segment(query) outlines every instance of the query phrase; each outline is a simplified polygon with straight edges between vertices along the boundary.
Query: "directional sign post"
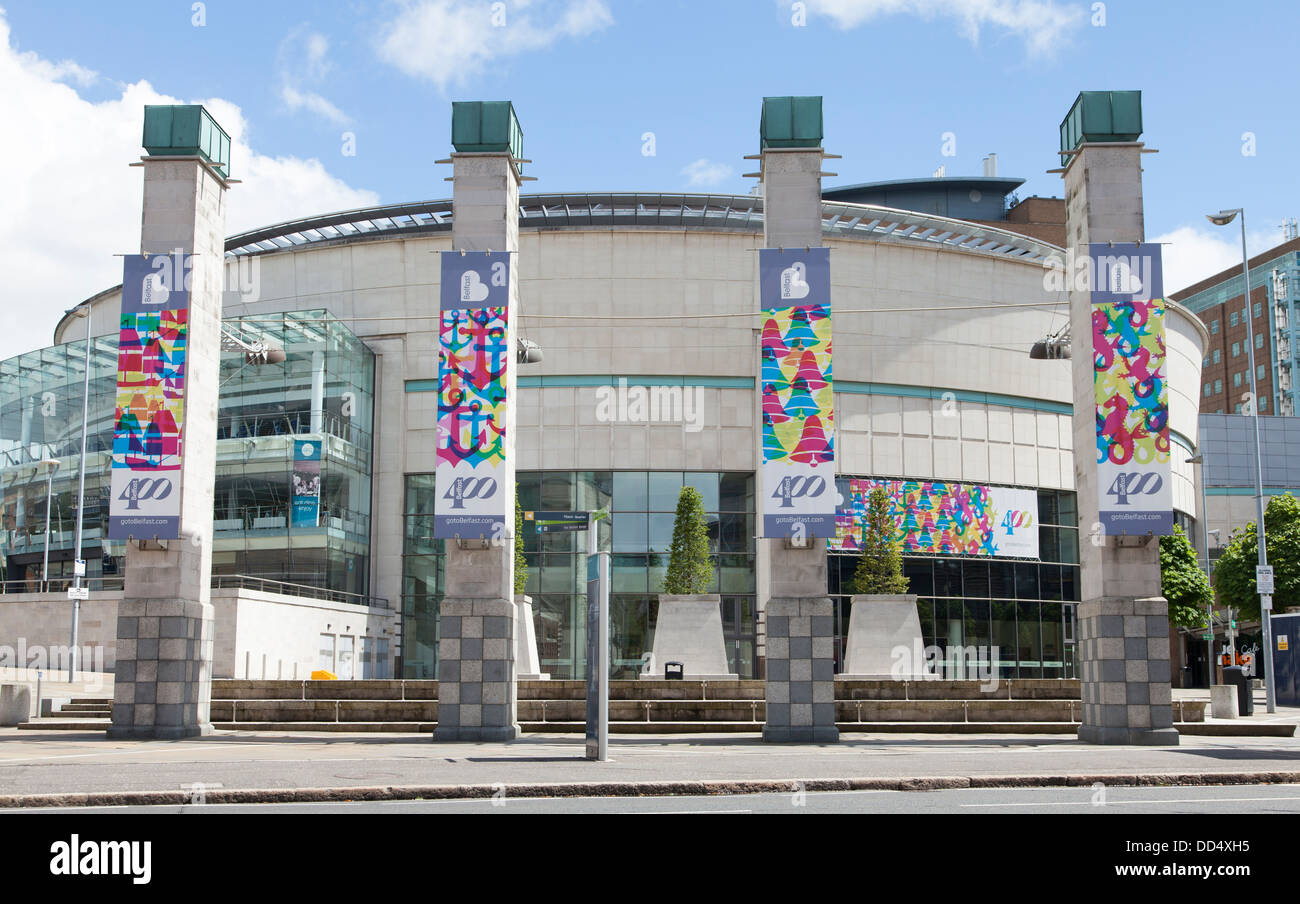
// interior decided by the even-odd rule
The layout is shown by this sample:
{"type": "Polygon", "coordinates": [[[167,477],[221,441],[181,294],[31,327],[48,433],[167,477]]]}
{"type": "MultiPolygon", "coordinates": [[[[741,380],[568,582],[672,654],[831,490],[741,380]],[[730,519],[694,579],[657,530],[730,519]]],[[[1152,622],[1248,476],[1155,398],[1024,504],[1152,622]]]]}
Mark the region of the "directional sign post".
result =
{"type": "Polygon", "coordinates": [[[587,664],[586,709],[586,759],[603,762],[608,761],[609,664],[609,611],[610,553],[598,551],[597,521],[608,514],[607,509],[583,514],[587,518],[584,527],[588,533],[586,636],[587,664]]]}
{"type": "Polygon", "coordinates": [[[538,533],[553,532],[578,532],[587,530],[590,513],[586,512],[546,511],[524,511],[524,520],[535,524],[538,533]]]}

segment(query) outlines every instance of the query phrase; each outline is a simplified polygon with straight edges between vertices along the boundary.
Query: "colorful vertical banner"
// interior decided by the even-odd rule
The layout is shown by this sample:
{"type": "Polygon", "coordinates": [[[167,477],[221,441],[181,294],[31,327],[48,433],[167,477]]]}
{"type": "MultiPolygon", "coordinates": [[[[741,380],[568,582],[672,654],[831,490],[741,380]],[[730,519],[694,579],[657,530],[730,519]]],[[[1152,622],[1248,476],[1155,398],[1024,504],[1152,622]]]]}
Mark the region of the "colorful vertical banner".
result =
{"type": "Polygon", "coordinates": [[[829,248],[814,248],[794,251],[760,249],[760,303],[764,314],[761,338],[761,392],[763,493],[760,502],[760,532],[765,537],[833,537],[835,533],[835,503],[833,409],[829,248]]]}
{"type": "Polygon", "coordinates": [[[313,437],[308,439],[295,439],[293,468],[291,478],[291,527],[319,527],[321,484],[321,437],[313,437]]]}
{"type": "Polygon", "coordinates": [[[894,538],[906,554],[1039,558],[1038,504],[1036,490],[956,482],[851,478],[838,513],[835,539],[828,540],[828,550],[854,553],[861,549],[869,495],[875,488],[883,488],[890,498],[890,512],[895,524],[894,538]]]}
{"type": "Polygon", "coordinates": [[[1161,249],[1159,245],[1111,244],[1090,244],[1093,280],[1091,303],[1098,475],[1099,519],[1106,534],[1172,534],[1173,527],[1165,316],[1161,249]]]}
{"type": "Polygon", "coordinates": [[[112,539],[179,539],[188,317],[190,258],[185,255],[132,255],[125,257],[121,304],[108,537],[112,539]]]}
{"type": "Polygon", "coordinates": [[[452,252],[442,253],[436,476],[437,494],[434,531],[437,538],[484,538],[508,535],[513,524],[513,512],[505,512],[507,379],[512,355],[508,334],[509,254],[505,252],[452,252]]]}

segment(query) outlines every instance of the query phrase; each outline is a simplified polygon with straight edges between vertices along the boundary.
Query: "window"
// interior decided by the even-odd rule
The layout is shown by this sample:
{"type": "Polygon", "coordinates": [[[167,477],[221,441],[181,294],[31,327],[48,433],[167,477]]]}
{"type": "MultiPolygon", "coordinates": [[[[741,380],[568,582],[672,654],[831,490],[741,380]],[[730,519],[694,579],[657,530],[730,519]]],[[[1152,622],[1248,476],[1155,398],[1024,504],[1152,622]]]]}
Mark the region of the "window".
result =
{"type": "Polygon", "coordinates": [[[1218,334],[1219,330],[1219,321],[1216,319],[1212,321],[1210,330],[1212,334],[1218,334]]]}
{"type": "Polygon", "coordinates": [[[1221,350],[1217,348],[1213,350],[1213,363],[1217,364],[1221,362],[1221,350]]]}
{"type": "Polygon", "coordinates": [[[354,676],[354,638],[350,636],[340,636],[338,650],[338,666],[337,675],[340,680],[352,680],[354,676]]]}
{"type": "Polygon", "coordinates": [[[1234,413],[1239,414],[1243,413],[1242,412],[1243,405],[1239,403],[1234,406],[1234,413]]]}
{"type": "Polygon", "coordinates": [[[1262,302],[1256,302],[1253,306],[1253,316],[1257,318],[1261,316],[1262,310],[1262,302]]]}
{"type": "Polygon", "coordinates": [[[1203,362],[1203,367],[1208,367],[1211,361],[1210,355],[1207,355],[1203,362]]]}
{"type": "Polygon", "coordinates": [[[1254,345],[1256,349],[1260,349],[1263,347],[1264,337],[1262,333],[1260,333],[1255,335],[1254,345]]]}
{"type": "Polygon", "coordinates": [[[1230,315],[1229,321],[1230,327],[1234,327],[1238,326],[1238,315],[1236,311],[1233,311],[1230,315]]]}
{"type": "Polygon", "coordinates": [[[1233,374],[1233,384],[1234,388],[1242,386],[1242,372],[1238,372],[1233,374]]]}
{"type": "Polygon", "coordinates": [[[326,671],[333,672],[335,665],[335,636],[331,634],[320,634],[318,668],[326,671]]]}
{"type": "Polygon", "coordinates": [[[1238,357],[1240,354],[1240,343],[1235,341],[1232,345],[1232,357],[1238,357]]]}
{"type": "Polygon", "coordinates": [[[1203,391],[1204,397],[1207,398],[1211,396],[1212,389],[1211,384],[1208,382],[1204,384],[1203,391]]]}
{"type": "MultiPolygon", "coordinates": [[[[1222,392],[1222,380],[1216,379],[1214,382],[1214,393],[1218,394],[1222,392]]],[[[1219,412],[1222,413],[1222,411],[1219,412]]]]}
{"type": "Polygon", "coordinates": [[[1261,364],[1256,367],[1256,379],[1259,380],[1265,379],[1267,375],[1267,365],[1261,364]]]}
{"type": "Polygon", "coordinates": [[[1267,410],[1268,404],[1268,395],[1261,395],[1259,398],[1259,407],[1260,411],[1267,410]]]}

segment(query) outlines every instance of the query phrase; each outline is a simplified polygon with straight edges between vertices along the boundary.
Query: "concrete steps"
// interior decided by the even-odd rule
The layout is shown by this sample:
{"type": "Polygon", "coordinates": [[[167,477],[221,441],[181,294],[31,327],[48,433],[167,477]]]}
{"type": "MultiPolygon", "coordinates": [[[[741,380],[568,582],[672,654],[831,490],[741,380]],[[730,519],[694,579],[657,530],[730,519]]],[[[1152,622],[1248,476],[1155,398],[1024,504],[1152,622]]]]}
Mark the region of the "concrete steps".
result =
{"type": "MultiPolygon", "coordinates": [[[[1079,682],[1072,680],[1006,680],[987,690],[976,681],[836,681],[836,715],[840,731],[847,733],[891,733],[1074,734],[1080,717],[1079,682]]],[[[422,680],[315,681],[214,679],[211,716],[214,727],[222,730],[298,732],[433,733],[438,719],[437,681],[422,680]]],[[[617,734],[759,733],[766,715],[763,681],[611,681],[610,730],[617,734]]],[[[534,733],[584,734],[585,681],[519,681],[518,719],[524,731],[534,733]]],[[[1252,722],[1206,723],[1204,701],[1173,701],[1175,727],[1186,734],[1226,736],[1292,736],[1294,725],[1252,722]]],[[[51,715],[18,726],[28,731],[101,731],[109,728],[112,702],[101,698],[75,698],[51,715]]]]}

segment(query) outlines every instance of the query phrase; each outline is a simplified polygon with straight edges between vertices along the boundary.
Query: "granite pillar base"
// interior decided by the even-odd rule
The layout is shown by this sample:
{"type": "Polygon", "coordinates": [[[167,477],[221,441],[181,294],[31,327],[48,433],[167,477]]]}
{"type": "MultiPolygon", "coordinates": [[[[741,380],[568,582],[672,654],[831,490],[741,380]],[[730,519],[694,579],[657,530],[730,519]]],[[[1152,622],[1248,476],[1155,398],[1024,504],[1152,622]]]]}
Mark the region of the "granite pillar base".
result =
{"type": "Polygon", "coordinates": [[[440,607],[439,678],[438,723],[433,736],[434,741],[505,741],[517,739],[522,732],[517,720],[517,694],[514,639],[517,612],[514,599],[444,599],[440,607]]]}
{"type": "Polygon", "coordinates": [[[767,646],[765,689],[766,711],[763,740],[776,743],[835,743],[839,738],[835,717],[833,644],[834,640],[833,603],[828,597],[772,598],[766,606],[767,646]]]}
{"type": "Polygon", "coordinates": [[[118,607],[114,700],[109,738],[175,739],[211,734],[210,704],[213,646],[213,607],[207,603],[176,599],[124,599],[118,607]]]}
{"type": "Polygon", "coordinates": [[[1104,744],[1177,745],[1180,737],[1173,727],[1168,612],[1168,603],[1161,597],[1143,599],[1103,597],[1078,604],[1077,615],[1082,711],[1079,739],[1086,743],[1104,744]]]}

